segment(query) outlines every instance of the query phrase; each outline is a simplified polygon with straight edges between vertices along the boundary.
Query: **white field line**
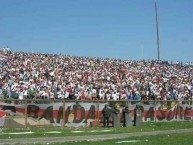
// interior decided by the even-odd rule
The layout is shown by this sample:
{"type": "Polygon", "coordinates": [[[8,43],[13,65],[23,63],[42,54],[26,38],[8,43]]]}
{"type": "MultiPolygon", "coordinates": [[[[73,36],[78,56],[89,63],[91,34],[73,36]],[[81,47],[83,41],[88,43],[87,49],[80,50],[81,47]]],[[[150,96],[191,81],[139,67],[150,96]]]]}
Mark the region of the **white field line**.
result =
{"type": "Polygon", "coordinates": [[[145,140],[132,140],[124,141],[114,142],[119,144],[124,143],[131,143],[138,142],[147,141],[145,142],[149,141],[147,139],[145,140]]]}
{"type": "Polygon", "coordinates": [[[12,133],[2,133],[5,134],[15,135],[28,134],[33,134],[35,132],[14,132],[12,133]]]}
{"type": "Polygon", "coordinates": [[[54,133],[58,134],[63,132],[57,131],[49,131],[51,132],[44,132],[47,133],[53,134],[51,133],[55,134],[54,133]]]}
{"type": "Polygon", "coordinates": [[[73,131],[71,132],[76,133],[89,132],[108,132],[112,130],[93,130],[91,131],[73,131]]]}
{"type": "Polygon", "coordinates": [[[80,133],[85,132],[87,131],[71,131],[74,133],[80,133]]]}
{"type": "MultiPolygon", "coordinates": [[[[1,133],[1,135],[9,134],[10,135],[16,135],[29,134],[33,134],[37,132],[14,132],[12,133],[1,133]]],[[[45,133],[54,134],[58,134],[63,132],[55,131],[52,131],[48,132],[41,132],[45,134],[45,133]]]]}
{"type": "MultiPolygon", "coordinates": [[[[10,135],[16,135],[29,134],[33,134],[37,132],[33,132],[29,131],[31,132],[20,132],[6,133],[1,133],[1,135],[9,134],[10,135]]],[[[71,132],[76,133],[89,132],[108,132],[112,130],[93,130],[91,131],[73,131],[71,132]]],[[[59,134],[63,132],[57,131],[50,131],[48,132],[41,132],[45,134],[45,133],[52,134],[59,134]]]]}

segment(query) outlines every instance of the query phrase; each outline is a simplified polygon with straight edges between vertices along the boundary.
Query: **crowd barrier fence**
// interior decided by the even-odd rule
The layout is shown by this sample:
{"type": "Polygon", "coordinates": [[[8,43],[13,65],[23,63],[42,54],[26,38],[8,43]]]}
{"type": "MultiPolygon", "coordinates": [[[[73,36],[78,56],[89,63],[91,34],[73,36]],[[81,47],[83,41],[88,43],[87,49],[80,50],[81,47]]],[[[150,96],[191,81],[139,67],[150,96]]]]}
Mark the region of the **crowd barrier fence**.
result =
{"type": "MultiPolygon", "coordinates": [[[[7,99],[0,99],[0,128],[17,128],[38,127],[42,126],[43,127],[86,127],[90,126],[94,122],[98,122],[97,126],[101,126],[103,119],[102,110],[107,103],[112,111],[115,106],[119,111],[120,125],[123,121],[123,109],[128,106],[129,110],[129,113],[133,121],[135,114],[135,108],[140,109],[141,113],[141,118],[142,122],[157,122],[178,121],[193,120],[193,109],[192,100],[181,101],[173,100],[162,101],[158,100],[154,100],[144,101],[145,100],[138,101],[120,100],[116,101],[98,100],[89,100],[85,101],[79,100],[37,100],[27,99],[23,100],[7,99]]],[[[110,117],[110,121],[113,122],[112,117],[110,117]]]]}

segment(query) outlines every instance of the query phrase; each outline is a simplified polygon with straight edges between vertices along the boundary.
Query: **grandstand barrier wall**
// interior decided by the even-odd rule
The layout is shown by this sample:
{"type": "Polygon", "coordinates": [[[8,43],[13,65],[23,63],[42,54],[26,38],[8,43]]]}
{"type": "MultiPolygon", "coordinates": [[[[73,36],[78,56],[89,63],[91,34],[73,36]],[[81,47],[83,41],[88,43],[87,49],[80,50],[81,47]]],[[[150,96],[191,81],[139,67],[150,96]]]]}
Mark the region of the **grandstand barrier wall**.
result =
{"type": "MultiPolygon", "coordinates": [[[[6,99],[0,99],[0,128],[15,128],[38,127],[74,127],[81,127],[98,126],[102,126],[102,109],[104,108],[105,104],[109,104],[109,107],[113,109],[115,104],[119,110],[119,115],[122,125],[123,117],[122,110],[127,106],[129,110],[133,121],[136,105],[140,108],[142,113],[141,116],[142,122],[156,122],[179,121],[188,121],[193,120],[193,108],[192,101],[178,101],[174,100],[162,101],[131,101],[125,100],[113,101],[91,100],[87,101],[75,100],[32,100],[28,99],[24,100],[6,99]]],[[[112,122],[112,117],[110,117],[110,122],[112,122]]]]}

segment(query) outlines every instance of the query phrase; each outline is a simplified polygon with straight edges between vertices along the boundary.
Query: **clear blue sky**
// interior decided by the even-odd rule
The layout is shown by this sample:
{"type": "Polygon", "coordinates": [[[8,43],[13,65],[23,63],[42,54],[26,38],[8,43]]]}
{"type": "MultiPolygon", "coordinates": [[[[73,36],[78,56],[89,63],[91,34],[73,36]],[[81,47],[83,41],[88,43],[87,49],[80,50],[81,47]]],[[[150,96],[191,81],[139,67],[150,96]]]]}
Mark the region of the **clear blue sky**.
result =
{"type": "MultiPolygon", "coordinates": [[[[14,51],[37,52],[43,53],[60,54],[58,53],[79,56],[102,57],[128,59],[130,60],[153,59],[157,59],[156,35],[155,12],[155,0],[0,0],[0,48],[8,46],[14,51]]],[[[185,61],[193,62],[193,0],[157,0],[160,31],[160,55],[162,60],[181,61],[187,62],[185,61]]]]}

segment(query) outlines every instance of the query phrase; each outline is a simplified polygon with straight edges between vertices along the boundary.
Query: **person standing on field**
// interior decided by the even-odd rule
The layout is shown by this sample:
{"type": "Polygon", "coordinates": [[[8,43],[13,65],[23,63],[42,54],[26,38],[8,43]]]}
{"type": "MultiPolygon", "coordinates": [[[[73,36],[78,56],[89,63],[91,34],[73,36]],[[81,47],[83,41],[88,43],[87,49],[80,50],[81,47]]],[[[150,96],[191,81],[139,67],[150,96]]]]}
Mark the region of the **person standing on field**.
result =
{"type": "Polygon", "coordinates": [[[109,119],[111,114],[111,110],[109,109],[107,104],[106,104],[102,111],[103,117],[103,127],[109,127],[109,119]]]}

